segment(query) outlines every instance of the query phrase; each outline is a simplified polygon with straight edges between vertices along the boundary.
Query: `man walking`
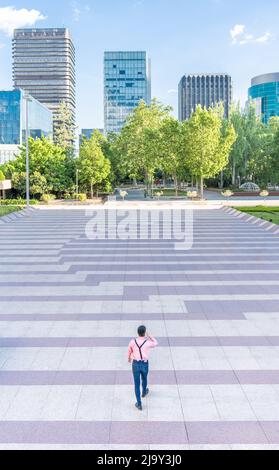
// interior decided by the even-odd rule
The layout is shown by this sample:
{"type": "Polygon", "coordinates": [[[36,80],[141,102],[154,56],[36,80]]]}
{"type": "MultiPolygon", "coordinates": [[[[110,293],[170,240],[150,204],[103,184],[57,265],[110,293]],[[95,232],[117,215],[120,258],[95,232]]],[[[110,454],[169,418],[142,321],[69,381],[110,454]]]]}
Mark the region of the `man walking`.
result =
{"type": "Polygon", "coordinates": [[[138,328],[138,338],[134,339],[129,343],[128,352],[128,362],[131,363],[132,361],[132,367],[134,379],[135,387],[135,393],[137,401],[135,407],[142,411],[142,405],[141,398],[146,397],[150,390],[147,388],[148,382],[147,383],[149,368],[149,364],[148,360],[150,349],[155,348],[158,344],[157,340],[147,333],[145,325],[138,328]],[[141,379],[142,381],[142,396],[140,389],[141,379]]]}

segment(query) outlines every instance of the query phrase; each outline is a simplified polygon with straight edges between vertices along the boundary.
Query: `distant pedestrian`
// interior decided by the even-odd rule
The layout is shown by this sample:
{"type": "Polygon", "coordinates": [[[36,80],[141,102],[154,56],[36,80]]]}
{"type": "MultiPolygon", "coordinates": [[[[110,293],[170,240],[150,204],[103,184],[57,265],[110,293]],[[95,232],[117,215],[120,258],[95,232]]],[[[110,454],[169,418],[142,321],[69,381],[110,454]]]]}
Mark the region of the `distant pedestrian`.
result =
{"type": "Polygon", "coordinates": [[[149,363],[148,361],[150,349],[155,348],[158,344],[157,340],[147,333],[145,325],[138,328],[138,337],[130,341],[128,349],[128,362],[131,363],[132,361],[132,366],[135,388],[135,393],[137,401],[135,406],[140,410],[142,410],[142,403],[141,399],[147,396],[149,392],[148,386],[148,381],[149,363]],[[141,380],[142,382],[142,396],[140,391],[141,380]]]}

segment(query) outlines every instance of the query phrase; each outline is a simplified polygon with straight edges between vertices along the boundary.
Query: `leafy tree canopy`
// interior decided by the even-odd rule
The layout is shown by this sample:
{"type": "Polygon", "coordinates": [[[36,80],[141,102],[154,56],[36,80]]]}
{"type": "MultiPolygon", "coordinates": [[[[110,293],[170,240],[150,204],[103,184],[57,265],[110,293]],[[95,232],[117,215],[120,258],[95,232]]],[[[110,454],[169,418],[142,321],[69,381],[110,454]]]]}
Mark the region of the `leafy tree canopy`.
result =
{"type": "Polygon", "coordinates": [[[206,109],[198,106],[196,110],[192,115],[189,121],[184,123],[184,130],[186,142],[186,164],[191,174],[200,177],[203,191],[203,179],[213,177],[220,173],[228,164],[229,154],[236,137],[233,126],[230,123],[223,132],[223,122],[220,116],[220,107],[206,109]]]}
{"type": "MultiPolygon", "coordinates": [[[[30,178],[36,172],[45,178],[48,191],[51,191],[57,193],[62,193],[72,186],[73,186],[73,173],[72,162],[68,158],[64,149],[54,144],[47,138],[43,137],[42,139],[29,138],[29,164],[30,178]]],[[[21,149],[19,156],[14,160],[7,162],[4,166],[5,172],[11,179],[14,173],[20,174],[26,172],[26,150],[24,145],[21,149]]]]}
{"type": "Polygon", "coordinates": [[[84,188],[88,191],[90,190],[92,199],[94,192],[94,187],[97,190],[109,180],[111,169],[110,161],[105,156],[102,149],[104,142],[103,136],[98,131],[94,132],[89,140],[83,140],[80,150],[79,157],[77,163],[77,167],[79,171],[79,179],[84,188]]]}

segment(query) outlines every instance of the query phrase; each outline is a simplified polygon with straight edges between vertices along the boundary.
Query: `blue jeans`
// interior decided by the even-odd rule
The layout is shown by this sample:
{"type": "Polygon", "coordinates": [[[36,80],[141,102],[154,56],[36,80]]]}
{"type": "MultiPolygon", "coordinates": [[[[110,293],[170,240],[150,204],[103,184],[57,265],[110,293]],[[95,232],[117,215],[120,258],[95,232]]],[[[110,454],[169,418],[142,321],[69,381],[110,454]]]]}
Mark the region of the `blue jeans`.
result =
{"type": "Polygon", "coordinates": [[[134,379],[135,387],[135,393],[137,401],[137,402],[140,406],[141,402],[141,400],[140,383],[142,379],[142,393],[144,394],[146,393],[147,385],[147,379],[149,370],[149,366],[148,362],[140,361],[133,361],[133,363],[132,367],[134,379]]]}

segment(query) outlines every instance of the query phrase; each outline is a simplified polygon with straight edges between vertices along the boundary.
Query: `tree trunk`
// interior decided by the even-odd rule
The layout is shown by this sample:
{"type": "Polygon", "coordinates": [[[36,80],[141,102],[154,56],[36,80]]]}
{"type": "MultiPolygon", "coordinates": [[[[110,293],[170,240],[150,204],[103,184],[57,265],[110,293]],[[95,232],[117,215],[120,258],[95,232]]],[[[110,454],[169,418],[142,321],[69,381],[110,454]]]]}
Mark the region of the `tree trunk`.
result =
{"type": "Polygon", "coordinates": [[[201,176],[200,181],[200,192],[201,198],[203,201],[204,197],[204,181],[203,176],[201,176]]]}
{"type": "Polygon", "coordinates": [[[94,182],[91,182],[91,198],[92,200],[94,196],[93,183],[94,182]]]}
{"type": "Polygon", "coordinates": [[[147,173],[145,177],[146,181],[146,187],[147,195],[149,195],[149,177],[147,173]]]}
{"type": "Polygon", "coordinates": [[[174,175],[175,192],[176,198],[178,195],[178,184],[177,177],[178,176],[174,175]]]}
{"type": "Polygon", "coordinates": [[[235,162],[233,162],[232,171],[232,183],[233,187],[235,185],[236,177],[236,166],[235,162]]]}
{"type": "Polygon", "coordinates": [[[220,181],[220,188],[223,189],[224,183],[224,173],[222,170],[220,177],[221,178],[220,181]]]}

